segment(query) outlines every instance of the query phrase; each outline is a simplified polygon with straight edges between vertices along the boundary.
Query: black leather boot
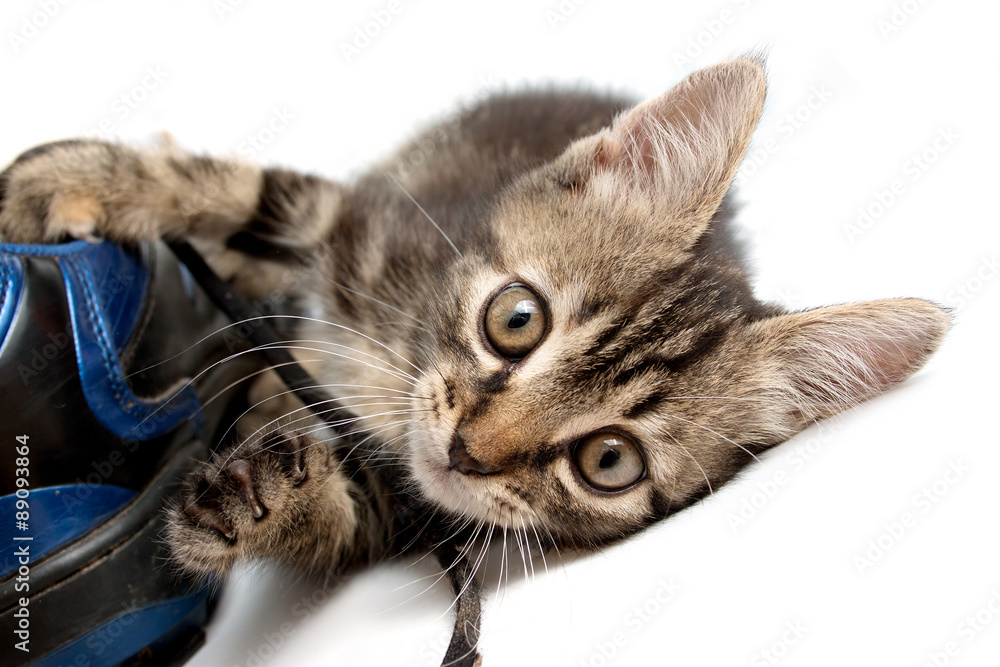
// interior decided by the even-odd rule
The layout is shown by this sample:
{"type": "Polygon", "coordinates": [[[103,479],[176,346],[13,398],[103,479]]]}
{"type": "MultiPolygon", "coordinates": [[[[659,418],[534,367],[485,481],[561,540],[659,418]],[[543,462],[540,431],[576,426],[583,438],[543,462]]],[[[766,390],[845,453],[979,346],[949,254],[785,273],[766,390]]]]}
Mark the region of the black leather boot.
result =
{"type": "Polygon", "coordinates": [[[163,509],[195,462],[208,458],[209,446],[228,427],[241,404],[241,379],[261,366],[243,341],[163,243],[128,249],[108,243],[77,242],[47,246],[0,245],[0,616],[0,665],[168,665],[183,661],[200,643],[210,604],[209,593],[180,578],[167,561],[161,538],[163,509]]]}

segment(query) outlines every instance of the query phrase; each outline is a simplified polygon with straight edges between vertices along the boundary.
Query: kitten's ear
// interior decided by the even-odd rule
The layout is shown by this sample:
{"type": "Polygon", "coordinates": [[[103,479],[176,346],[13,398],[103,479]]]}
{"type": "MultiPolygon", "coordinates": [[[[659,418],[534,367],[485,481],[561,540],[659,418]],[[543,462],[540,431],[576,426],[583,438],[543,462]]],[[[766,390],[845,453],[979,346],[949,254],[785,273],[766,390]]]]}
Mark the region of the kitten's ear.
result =
{"type": "Polygon", "coordinates": [[[611,128],[575,143],[569,150],[574,171],[572,178],[580,185],[603,174],[613,174],[642,189],[676,215],[692,215],[707,221],[718,208],[749,146],[752,134],[760,119],[766,92],[766,79],[762,64],[742,57],[697,71],[665,93],[641,104],[618,117],[611,128]]]}
{"type": "Polygon", "coordinates": [[[843,411],[884,392],[916,372],[938,347],[952,323],[946,311],[933,303],[916,299],[889,299],[862,303],[834,306],[776,316],[750,325],[744,333],[749,338],[743,342],[763,352],[764,386],[777,391],[795,431],[814,421],[843,411]]]}

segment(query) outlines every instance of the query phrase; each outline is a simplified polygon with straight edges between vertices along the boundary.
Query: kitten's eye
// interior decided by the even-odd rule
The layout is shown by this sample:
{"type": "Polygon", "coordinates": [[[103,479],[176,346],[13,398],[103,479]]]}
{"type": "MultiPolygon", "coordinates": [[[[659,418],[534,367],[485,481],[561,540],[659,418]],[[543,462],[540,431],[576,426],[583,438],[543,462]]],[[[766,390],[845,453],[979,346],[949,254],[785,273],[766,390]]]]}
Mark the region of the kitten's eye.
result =
{"type": "Polygon", "coordinates": [[[608,491],[617,491],[633,484],[645,475],[645,463],[636,445],[628,438],[617,433],[604,432],[590,435],[578,442],[573,451],[576,464],[581,474],[588,483],[598,489],[608,491]]]}
{"type": "Polygon", "coordinates": [[[487,338],[496,351],[510,360],[516,360],[525,356],[539,343],[545,332],[546,327],[545,316],[540,300],[534,292],[522,285],[511,285],[499,293],[490,304],[486,312],[484,325],[487,338]]]}

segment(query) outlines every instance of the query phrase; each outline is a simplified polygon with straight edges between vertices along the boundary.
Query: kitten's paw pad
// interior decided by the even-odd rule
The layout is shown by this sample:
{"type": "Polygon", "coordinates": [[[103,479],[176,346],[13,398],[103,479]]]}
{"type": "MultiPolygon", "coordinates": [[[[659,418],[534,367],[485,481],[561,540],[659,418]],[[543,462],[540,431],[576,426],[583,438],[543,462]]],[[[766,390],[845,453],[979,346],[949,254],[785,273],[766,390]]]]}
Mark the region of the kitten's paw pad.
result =
{"type": "Polygon", "coordinates": [[[201,497],[191,497],[186,500],[183,507],[183,515],[196,525],[214,530],[230,542],[235,542],[235,529],[229,525],[218,510],[209,506],[205,503],[199,502],[201,497]]]}
{"type": "Polygon", "coordinates": [[[327,450],[310,439],[286,432],[279,432],[259,445],[238,447],[224,455],[216,456],[212,463],[205,467],[194,485],[189,489],[183,504],[183,514],[195,524],[214,531],[230,542],[235,542],[242,532],[244,536],[258,529],[258,523],[266,519],[279,520],[287,517],[297,501],[310,494],[302,486],[308,479],[310,466],[327,469],[327,450]]]}
{"type": "Polygon", "coordinates": [[[99,142],[70,140],[45,144],[24,152],[0,174],[0,240],[18,243],[37,243],[58,241],[64,237],[92,240],[98,240],[98,229],[107,218],[103,200],[109,188],[111,169],[107,163],[112,148],[99,142]]]}
{"type": "Polygon", "coordinates": [[[250,509],[254,519],[261,519],[266,511],[256,495],[250,464],[244,460],[235,460],[220,471],[216,468],[210,468],[206,472],[187,493],[182,506],[183,515],[194,525],[216,533],[222,537],[230,544],[235,543],[237,535],[235,526],[239,521],[240,507],[233,500],[241,496],[250,509]]]}
{"type": "Polygon", "coordinates": [[[189,479],[180,502],[169,511],[167,538],[175,558],[186,569],[202,573],[226,570],[236,558],[266,556],[282,543],[288,531],[299,523],[332,469],[329,449],[307,437],[282,431],[259,443],[247,443],[217,455],[189,479]]]}

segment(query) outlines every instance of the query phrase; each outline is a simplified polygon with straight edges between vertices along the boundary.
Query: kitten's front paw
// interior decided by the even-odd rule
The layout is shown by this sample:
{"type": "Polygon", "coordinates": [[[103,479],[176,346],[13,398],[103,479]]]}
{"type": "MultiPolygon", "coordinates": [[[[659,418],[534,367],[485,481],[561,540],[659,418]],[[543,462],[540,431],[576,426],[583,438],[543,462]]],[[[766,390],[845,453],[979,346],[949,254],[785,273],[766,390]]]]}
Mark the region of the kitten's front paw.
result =
{"type": "Polygon", "coordinates": [[[58,241],[66,237],[95,240],[106,218],[104,200],[111,185],[107,166],[113,147],[94,141],[69,140],[41,145],[23,153],[0,175],[0,240],[15,243],[41,243],[58,241]]]}
{"type": "Polygon", "coordinates": [[[201,575],[224,573],[238,559],[280,557],[291,553],[292,531],[307,532],[310,516],[318,514],[314,507],[335,463],[327,447],[307,437],[283,430],[255,445],[246,443],[215,455],[212,460],[191,476],[178,504],[169,509],[167,537],[174,559],[187,571],[201,575]]]}

